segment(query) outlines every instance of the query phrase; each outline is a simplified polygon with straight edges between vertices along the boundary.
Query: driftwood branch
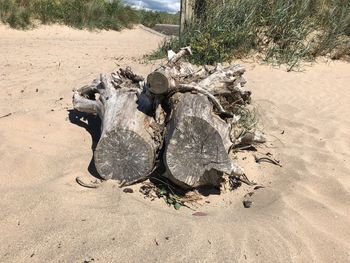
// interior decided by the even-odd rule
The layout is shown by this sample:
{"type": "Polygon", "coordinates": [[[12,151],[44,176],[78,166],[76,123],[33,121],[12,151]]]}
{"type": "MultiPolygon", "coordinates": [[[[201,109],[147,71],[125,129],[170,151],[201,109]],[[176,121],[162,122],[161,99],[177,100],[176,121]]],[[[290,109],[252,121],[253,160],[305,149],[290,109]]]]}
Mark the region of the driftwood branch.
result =
{"type": "Polygon", "coordinates": [[[220,103],[218,99],[212,94],[207,90],[198,85],[190,84],[180,84],[177,89],[173,91],[174,93],[177,92],[193,92],[202,94],[208,97],[208,98],[214,105],[217,108],[218,114],[227,117],[233,117],[233,113],[227,112],[220,103]]]}

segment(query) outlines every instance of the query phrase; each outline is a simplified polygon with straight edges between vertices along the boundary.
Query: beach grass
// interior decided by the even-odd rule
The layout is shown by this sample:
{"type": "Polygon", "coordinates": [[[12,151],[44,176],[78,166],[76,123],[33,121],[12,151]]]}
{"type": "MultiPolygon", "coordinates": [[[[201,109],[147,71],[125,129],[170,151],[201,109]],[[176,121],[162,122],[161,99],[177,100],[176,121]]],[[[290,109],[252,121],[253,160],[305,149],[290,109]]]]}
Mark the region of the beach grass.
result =
{"type": "Polygon", "coordinates": [[[224,5],[222,1],[207,1],[195,7],[199,11],[193,22],[187,27],[180,40],[172,39],[160,46],[149,58],[158,58],[166,54],[167,49],[171,48],[176,51],[181,46],[191,45],[193,51],[192,62],[199,64],[212,64],[250,56],[254,53],[262,61],[277,65],[285,64],[288,71],[298,67],[301,61],[313,60],[318,56],[329,55],[333,58],[339,58],[345,55],[350,55],[350,1],[346,0],[226,0],[224,5]]]}
{"type": "Polygon", "coordinates": [[[136,10],[129,6],[124,4],[122,0],[113,0],[109,1],[101,0],[14,0],[0,0],[0,20],[14,28],[26,29],[31,28],[36,21],[43,24],[59,23],[77,28],[121,30],[123,28],[130,28],[132,25],[140,23],[145,25],[151,27],[158,23],[179,23],[179,14],[171,14],[164,12],[157,12],[142,10],[136,10]]]}

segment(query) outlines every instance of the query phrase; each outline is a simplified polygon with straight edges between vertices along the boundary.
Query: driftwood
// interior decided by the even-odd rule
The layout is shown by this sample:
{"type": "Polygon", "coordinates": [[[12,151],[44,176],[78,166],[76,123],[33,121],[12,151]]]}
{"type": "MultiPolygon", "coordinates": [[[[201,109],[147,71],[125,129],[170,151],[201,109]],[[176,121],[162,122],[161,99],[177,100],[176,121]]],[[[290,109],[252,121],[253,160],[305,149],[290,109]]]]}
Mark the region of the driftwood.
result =
{"type": "Polygon", "coordinates": [[[250,102],[250,92],[245,90],[244,86],[246,82],[243,76],[245,69],[239,65],[232,65],[224,68],[220,65],[210,68],[203,66],[195,71],[190,63],[183,63],[180,59],[191,54],[191,48],[185,47],[176,54],[170,50],[168,54],[168,63],[160,67],[147,76],[147,81],[143,83],[143,78],[133,73],[130,68],[122,69],[110,75],[101,75],[100,79],[94,81],[91,85],[81,88],[74,93],[73,102],[75,109],[88,113],[98,115],[102,121],[102,134],[94,154],[96,168],[103,179],[115,179],[128,184],[144,179],[154,170],[156,162],[164,165],[165,171],[163,175],[179,186],[185,189],[207,185],[219,186],[224,174],[229,174],[237,178],[244,177],[244,170],[229,157],[230,150],[234,146],[265,142],[262,134],[249,130],[233,138],[234,129],[238,127],[239,116],[235,115],[237,107],[243,107],[250,102]]]}
{"type": "Polygon", "coordinates": [[[201,94],[192,94],[187,93],[177,96],[179,101],[173,103],[173,111],[171,119],[167,127],[165,139],[165,143],[166,147],[164,156],[164,160],[167,170],[165,175],[175,183],[184,187],[194,187],[206,185],[210,185],[219,186],[222,178],[222,173],[232,173],[234,166],[228,155],[228,151],[232,143],[229,137],[229,125],[223,120],[213,113],[211,104],[207,97],[201,94]]]}
{"type": "MultiPolygon", "coordinates": [[[[193,54],[190,48],[188,47],[181,49],[177,54],[173,53],[168,55],[169,60],[167,64],[160,67],[153,72],[148,75],[147,80],[148,88],[150,92],[157,95],[161,95],[168,94],[178,86],[178,80],[181,76],[181,68],[176,65],[182,57],[193,54]]],[[[190,73],[186,73],[186,77],[187,75],[190,73]]]]}
{"type": "Polygon", "coordinates": [[[156,158],[156,153],[158,146],[155,139],[155,132],[152,127],[153,118],[144,113],[147,109],[151,111],[152,104],[146,99],[145,94],[142,94],[138,83],[141,79],[129,70],[120,70],[117,74],[107,75],[103,75],[90,86],[86,86],[76,91],[73,96],[73,102],[75,109],[88,113],[96,114],[102,119],[101,132],[101,137],[97,145],[94,155],[95,166],[100,176],[104,179],[115,179],[121,181],[132,182],[148,175],[153,169],[156,158]],[[139,93],[142,98],[138,100],[139,93]],[[94,98],[98,95],[98,99],[94,98]]]}
{"type": "Polygon", "coordinates": [[[164,161],[166,168],[165,176],[177,184],[185,188],[207,185],[219,186],[223,173],[243,175],[243,170],[230,160],[228,153],[232,145],[230,138],[230,125],[221,118],[233,117],[232,113],[226,111],[220,102],[220,96],[232,95],[232,93],[238,93],[243,97],[245,91],[240,87],[246,83],[242,76],[245,69],[237,64],[223,69],[219,66],[211,70],[204,67],[194,72],[190,64],[178,63],[181,57],[191,54],[190,48],[184,48],[178,53],[169,56],[169,62],[150,74],[147,78],[147,86],[150,92],[157,96],[166,96],[170,105],[171,112],[166,130],[164,161]]]}
{"type": "Polygon", "coordinates": [[[242,76],[245,71],[245,68],[239,65],[234,65],[224,68],[219,65],[212,70],[208,70],[205,66],[195,72],[189,64],[176,65],[182,57],[192,54],[191,53],[191,49],[187,47],[180,50],[180,52],[169,58],[169,62],[148,75],[147,80],[148,88],[150,92],[156,95],[172,95],[178,92],[189,92],[202,94],[208,97],[215,107],[217,111],[217,113],[226,117],[233,117],[233,114],[225,109],[220,102],[220,99],[225,99],[225,103],[228,104],[232,103],[232,100],[241,104],[250,103],[250,92],[242,89],[246,82],[242,76]]]}

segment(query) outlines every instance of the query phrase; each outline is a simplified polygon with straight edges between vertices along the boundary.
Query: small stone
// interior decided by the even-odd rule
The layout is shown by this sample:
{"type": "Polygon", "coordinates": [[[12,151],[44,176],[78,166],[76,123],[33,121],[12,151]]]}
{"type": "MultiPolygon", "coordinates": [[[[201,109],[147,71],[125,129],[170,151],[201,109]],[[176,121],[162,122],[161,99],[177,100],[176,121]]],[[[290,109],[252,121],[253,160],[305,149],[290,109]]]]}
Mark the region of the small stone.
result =
{"type": "Polygon", "coordinates": [[[206,216],[209,214],[202,212],[196,212],[191,215],[195,216],[206,216]]]}
{"type": "Polygon", "coordinates": [[[133,193],[133,189],[129,188],[124,188],[123,191],[125,193],[133,193]]]}
{"type": "Polygon", "coordinates": [[[244,200],[243,202],[243,206],[246,208],[250,208],[252,204],[252,201],[248,200],[244,200]]]}
{"type": "Polygon", "coordinates": [[[139,192],[147,196],[150,194],[151,190],[151,189],[144,185],[140,187],[139,192]]]}

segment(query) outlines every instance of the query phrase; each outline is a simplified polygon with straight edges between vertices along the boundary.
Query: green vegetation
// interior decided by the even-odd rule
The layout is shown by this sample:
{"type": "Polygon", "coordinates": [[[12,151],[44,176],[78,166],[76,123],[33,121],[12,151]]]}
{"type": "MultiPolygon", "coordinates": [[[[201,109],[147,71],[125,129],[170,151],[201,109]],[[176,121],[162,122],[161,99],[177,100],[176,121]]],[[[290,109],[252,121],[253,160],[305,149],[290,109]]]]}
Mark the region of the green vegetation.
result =
{"type": "MultiPolygon", "coordinates": [[[[204,64],[213,64],[247,56],[256,53],[262,61],[278,65],[285,64],[289,70],[296,68],[301,60],[312,60],[316,57],[328,54],[335,59],[350,55],[350,0],[226,0],[224,6],[222,0],[201,1],[196,7],[198,15],[193,23],[188,26],[181,39],[174,38],[166,42],[148,57],[152,59],[163,57],[168,49],[177,50],[180,46],[191,45],[194,54],[191,58],[193,63],[204,64]]],[[[119,30],[137,23],[152,27],[157,23],[165,23],[178,24],[180,14],[170,14],[162,12],[153,12],[142,10],[135,10],[123,4],[121,0],[106,1],[102,0],[0,0],[0,20],[15,28],[31,28],[36,21],[44,24],[59,23],[78,28],[119,30]]]]}
{"type": "Polygon", "coordinates": [[[162,12],[155,12],[140,10],[136,10],[126,5],[120,0],[104,1],[106,0],[0,0],[0,20],[4,23],[8,23],[11,27],[24,29],[32,27],[34,22],[37,21],[44,24],[59,23],[78,28],[99,29],[106,29],[119,30],[126,27],[130,27],[134,24],[141,23],[147,26],[153,26],[157,23],[178,23],[179,15],[175,15],[162,12]]]}
{"type": "Polygon", "coordinates": [[[260,59],[273,64],[286,64],[289,71],[297,66],[301,60],[311,60],[318,56],[330,53],[332,58],[339,58],[345,55],[350,55],[350,0],[226,0],[224,5],[219,1],[207,1],[196,7],[200,11],[192,24],[188,26],[180,41],[173,39],[164,44],[150,57],[156,58],[164,55],[167,49],[172,48],[175,52],[180,46],[191,45],[193,51],[192,62],[202,64],[213,64],[247,56],[253,52],[258,53],[260,59]]]}

